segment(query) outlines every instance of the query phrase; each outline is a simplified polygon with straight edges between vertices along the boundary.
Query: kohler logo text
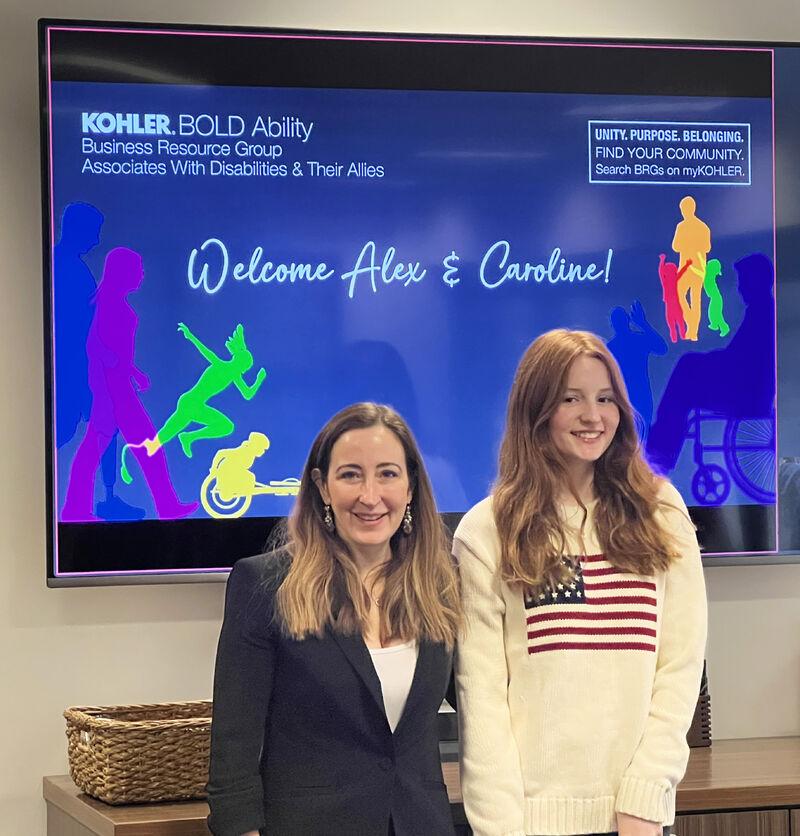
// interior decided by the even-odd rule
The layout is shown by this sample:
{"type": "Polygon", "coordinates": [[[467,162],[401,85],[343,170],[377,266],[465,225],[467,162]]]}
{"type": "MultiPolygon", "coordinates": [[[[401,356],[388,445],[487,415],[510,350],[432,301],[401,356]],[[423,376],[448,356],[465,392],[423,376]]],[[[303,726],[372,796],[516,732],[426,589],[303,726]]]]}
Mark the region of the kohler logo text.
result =
{"type": "Polygon", "coordinates": [[[162,114],[116,113],[105,112],[82,112],[82,132],[97,134],[125,134],[146,135],[171,134],[168,115],[162,114]]]}

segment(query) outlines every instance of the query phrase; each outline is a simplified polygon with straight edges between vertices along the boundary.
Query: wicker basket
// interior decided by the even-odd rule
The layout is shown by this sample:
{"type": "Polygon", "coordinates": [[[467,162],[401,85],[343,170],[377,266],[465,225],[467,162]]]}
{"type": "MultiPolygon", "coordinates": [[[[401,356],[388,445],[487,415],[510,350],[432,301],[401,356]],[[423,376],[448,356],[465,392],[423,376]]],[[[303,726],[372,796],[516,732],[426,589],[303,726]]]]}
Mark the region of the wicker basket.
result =
{"type": "Polygon", "coordinates": [[[68,754],[71,778],[82,791],[110,804],[192,799],[204,797],[208,773],[212,701],[189,702],[68,708],[64,713],[67,722],[68,754]]]}

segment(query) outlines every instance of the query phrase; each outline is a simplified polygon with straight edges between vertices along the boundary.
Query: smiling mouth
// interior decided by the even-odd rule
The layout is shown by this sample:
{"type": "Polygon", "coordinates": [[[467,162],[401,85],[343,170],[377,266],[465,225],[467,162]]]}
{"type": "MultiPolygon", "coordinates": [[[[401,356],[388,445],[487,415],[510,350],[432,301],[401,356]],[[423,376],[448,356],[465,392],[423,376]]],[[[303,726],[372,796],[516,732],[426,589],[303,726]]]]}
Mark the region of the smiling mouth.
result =
{"type": "Polygon", "coordinates": [[[354,512],[354,516],[361,521],[367,523],[374,523],[380,520],[387,515],[386,512],[379,514],[362,514],[354,512]]]}
{"type": "Polygon", "coordinates": [[[575,437],[582,440],[587,441],[591,441],[599,439],[603,434],[603,430],[594,430],[590,431],[573,431],[571,434],[575,437]]]}

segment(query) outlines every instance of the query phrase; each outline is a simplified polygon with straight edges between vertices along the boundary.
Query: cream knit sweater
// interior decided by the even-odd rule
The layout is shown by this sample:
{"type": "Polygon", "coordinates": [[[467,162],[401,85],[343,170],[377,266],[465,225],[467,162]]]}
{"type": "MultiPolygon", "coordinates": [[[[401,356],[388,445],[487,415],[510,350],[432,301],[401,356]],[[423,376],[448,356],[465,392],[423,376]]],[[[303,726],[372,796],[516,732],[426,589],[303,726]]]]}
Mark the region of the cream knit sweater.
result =
{"type": "MultiPolygon", "coordinates": [[[[556,836],[616,831],[616,811],[668,825],[675,819],[675,789],[685,770],[689,752],[685,738],[697,702],[706,638],[706,598],[697,539],[678,491],[665,481],[660,498],[676,507],[662,510],[662,524],[677,537],[683,556],[655,578],[617,572],[602,556],[593,529],[594,502],[590,506],[581,551],[576,529],[570,556],[581,556],[570,583],[528,599],[499,579],[499,547],[490,496],[467,513],[456,530],[454,548],[461,574],[467,628],[457,651],[456,677],[461,736],[461,778],[466,814],[475,836],[556,836]]],[[[581,510],[575,505],[561,509],[566,523],[580,528],[581,510]]]]}

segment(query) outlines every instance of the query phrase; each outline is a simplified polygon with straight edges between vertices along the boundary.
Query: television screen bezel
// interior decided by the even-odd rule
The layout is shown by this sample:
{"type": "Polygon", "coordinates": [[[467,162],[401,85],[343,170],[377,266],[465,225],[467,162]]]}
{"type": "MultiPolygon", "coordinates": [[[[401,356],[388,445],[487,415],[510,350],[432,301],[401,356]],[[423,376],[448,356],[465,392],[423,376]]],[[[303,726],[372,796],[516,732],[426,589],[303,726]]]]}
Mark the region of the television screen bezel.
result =
{"type": "MultiPolygon", "coordinates": [[[[509,46],[667,47],[703,49],[798,49],[800,44],[793,42],[713,39],[560,37],[515,36],[339,30],[172,23],[153,23],[131,21],[53,18],[46,17],[38,20],[39,46],[39,82],[42,214],[43,341],[44,345],[45,453],[47,583],[50,587],[92,586],[167,583],[221,582],[227,578],[230,568],[174,570],[122,571],[112,574],[81,573],[77,575],[55,574],[54,565],[56,520],[54,510],[53,458],[54,454],[52,385],[49,376],[52,372],[51,315],[51,273],[52,241],[49,130],[50,126],[48,33],[50,29],[107,30],[130,34],[270,36],[292,38],[324,38],[348,41],[396,41],[509,46]]],[[[702,556],[704,566],[761,565],[800,563],[800,552],[756,552],[702,556]]],[[[282,517],[258,517],[251,520],[263,526],[263,543],[282,517]]],[[[463,514],[443,514],[444,521],[452,531],[463,514]]],[[[159,526],[182,526],[182,521],[150,523],[159,526]]],[[[91,522],[90,526],[102,526],[107,524],[91,522]]],[[[774,92],[774,59],[773,55],[773,96],[774,92]]],[[[194,79],[185,83],[199,83],[194,79]]]]}

